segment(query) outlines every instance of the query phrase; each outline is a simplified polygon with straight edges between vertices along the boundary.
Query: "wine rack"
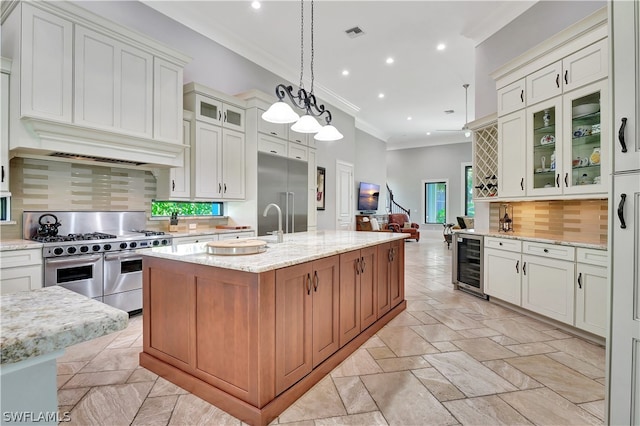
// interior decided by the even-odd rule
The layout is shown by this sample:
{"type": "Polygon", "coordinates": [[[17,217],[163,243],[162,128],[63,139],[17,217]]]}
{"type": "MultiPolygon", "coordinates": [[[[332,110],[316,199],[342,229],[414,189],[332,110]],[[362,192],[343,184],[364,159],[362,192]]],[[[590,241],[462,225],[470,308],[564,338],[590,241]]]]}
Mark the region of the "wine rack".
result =
{"type": "Polygon", "coordinates": [[[481,128],[473,129],[474,135],[473,144],[474,160],[473,164],[474,178],[474,199],[481,199],[497,197],[498,195],[497,179],[498,167],[498,134],[497,119],[487,122],[485,121],[481,128]]]}

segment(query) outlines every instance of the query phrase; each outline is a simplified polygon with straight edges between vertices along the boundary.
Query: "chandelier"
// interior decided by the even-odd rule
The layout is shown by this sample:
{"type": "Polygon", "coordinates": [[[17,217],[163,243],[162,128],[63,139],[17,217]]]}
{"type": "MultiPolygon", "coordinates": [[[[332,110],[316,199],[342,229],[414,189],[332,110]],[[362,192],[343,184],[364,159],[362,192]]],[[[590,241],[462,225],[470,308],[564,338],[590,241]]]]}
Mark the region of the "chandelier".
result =
{"type": "Polygon", "coordinates": [[[292,130],[301,133],[315,133],[314,139],[321,141],[332,141],[342,139],[343,135],[331,124],[332,118],[330,111],[326,109],[324,105],[318,105],[317,100],[313,92],[314,78],[314,18],[314,2],[311,0],[311,60],[310,64],[311,74],[311,85],[309,93],[305,90],[303,82],[304,58],[304,0],[301,0],[301,17],[300,80],[299,87],[295,93],[292,85],[278,84],[275,89],[278,100],[273,104],[261,115],[262,119],[268,122],[281,124],[294,123],[291,127],[292,130]],[[288,97],[292,105],[305,112],[301,117],[283,100],[288,97]],[[315,117],[323,118],[327,124],[321,125],[315,117]]]}

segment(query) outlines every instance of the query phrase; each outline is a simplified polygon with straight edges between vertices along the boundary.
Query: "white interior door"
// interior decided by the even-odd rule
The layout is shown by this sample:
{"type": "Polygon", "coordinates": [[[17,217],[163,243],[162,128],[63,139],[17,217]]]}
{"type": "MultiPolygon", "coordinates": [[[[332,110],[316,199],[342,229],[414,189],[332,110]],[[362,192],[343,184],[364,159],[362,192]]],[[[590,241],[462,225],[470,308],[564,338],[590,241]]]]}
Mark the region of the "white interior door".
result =
{"type": "Polygon", "coordinates": [[[353,164],[344,162],[337,160],[336,165],[336,229],[341,230],[353,230],[354,214],[354,168],[353,164]]]}

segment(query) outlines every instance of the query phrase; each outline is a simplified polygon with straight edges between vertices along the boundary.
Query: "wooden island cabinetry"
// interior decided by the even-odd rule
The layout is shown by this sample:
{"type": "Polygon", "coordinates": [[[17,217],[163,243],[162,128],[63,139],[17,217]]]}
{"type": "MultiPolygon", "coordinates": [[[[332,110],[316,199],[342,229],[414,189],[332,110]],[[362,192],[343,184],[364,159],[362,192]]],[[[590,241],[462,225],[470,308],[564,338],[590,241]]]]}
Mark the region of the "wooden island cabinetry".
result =
{"type": "Polygon", "coordinates": [[[202,252],[204,245],[186,244],[143,251],[143,350],[139,364],[248,423],[266,425],[339,364],[407,306],[404,300],[404,246],[401,235],[389,233],[366,233],[347,231],[326,231],[288,234],[285,243],[271,244],[265,253],[248,256],[210,256],[202,252]]]}

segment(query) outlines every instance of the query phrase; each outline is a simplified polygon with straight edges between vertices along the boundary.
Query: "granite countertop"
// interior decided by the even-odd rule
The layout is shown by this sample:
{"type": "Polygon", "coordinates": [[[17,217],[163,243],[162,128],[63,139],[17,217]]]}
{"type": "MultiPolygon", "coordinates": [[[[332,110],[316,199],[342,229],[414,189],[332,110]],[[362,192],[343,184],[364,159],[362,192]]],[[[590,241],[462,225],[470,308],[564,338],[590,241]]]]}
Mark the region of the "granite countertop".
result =
{"type": "Polygon", "coordinates": [[[281,268],[387,242],[406,238],[409,234],[382,232],[330,231],[311,231],[298,233],[284,234],[284,243],[275,243],[275,238],[271,236],[255,238],[268,242],[266,252],[256,254],[233,256],[211,255],[206,253],[206,243],[185,244],[138,250],[139,253],[147,256],[181,261],[222,268],[258,273],[281,268]]]}
{"type": "Polygon", "coordinates": [[[479,231],[472,229],[456,229],[452,232],[459,233],[463,233],[493,237],[530,241],[552,244],[594,249],[603,250],[607,250],[607,244],[587,242],[567,241],[559,240],[551,238],[541,237],[525,233],[504,232],[490,231],[479,231]]]}
{"type": "Polygon", "coordinates": [[[16,239],[14,240],[7,240],[0,242],[0,251],[22,250],[31,249],[40,249],[44,246],[42,243],[34,241],[21,239],[16,239]]]}
{"type": "Polygon", "coordinates": [[[14,293],[0,296],[0,364],[10,364],[63,349],[74,344],[90,340],[125,328],[128,323],[128,314],[125,312],[58,286],[52,286],[31,291],[14,293]]]}
{"type": "Polygon", "coordinates": [[[210,235],[233,233],[251,232],[255,232],[255,230],[251,228],[243,228],[239,229],[212,229],[204,231],[179,232],[167,232],[167,235],[174,237],[186,237],[210,235]]]}

